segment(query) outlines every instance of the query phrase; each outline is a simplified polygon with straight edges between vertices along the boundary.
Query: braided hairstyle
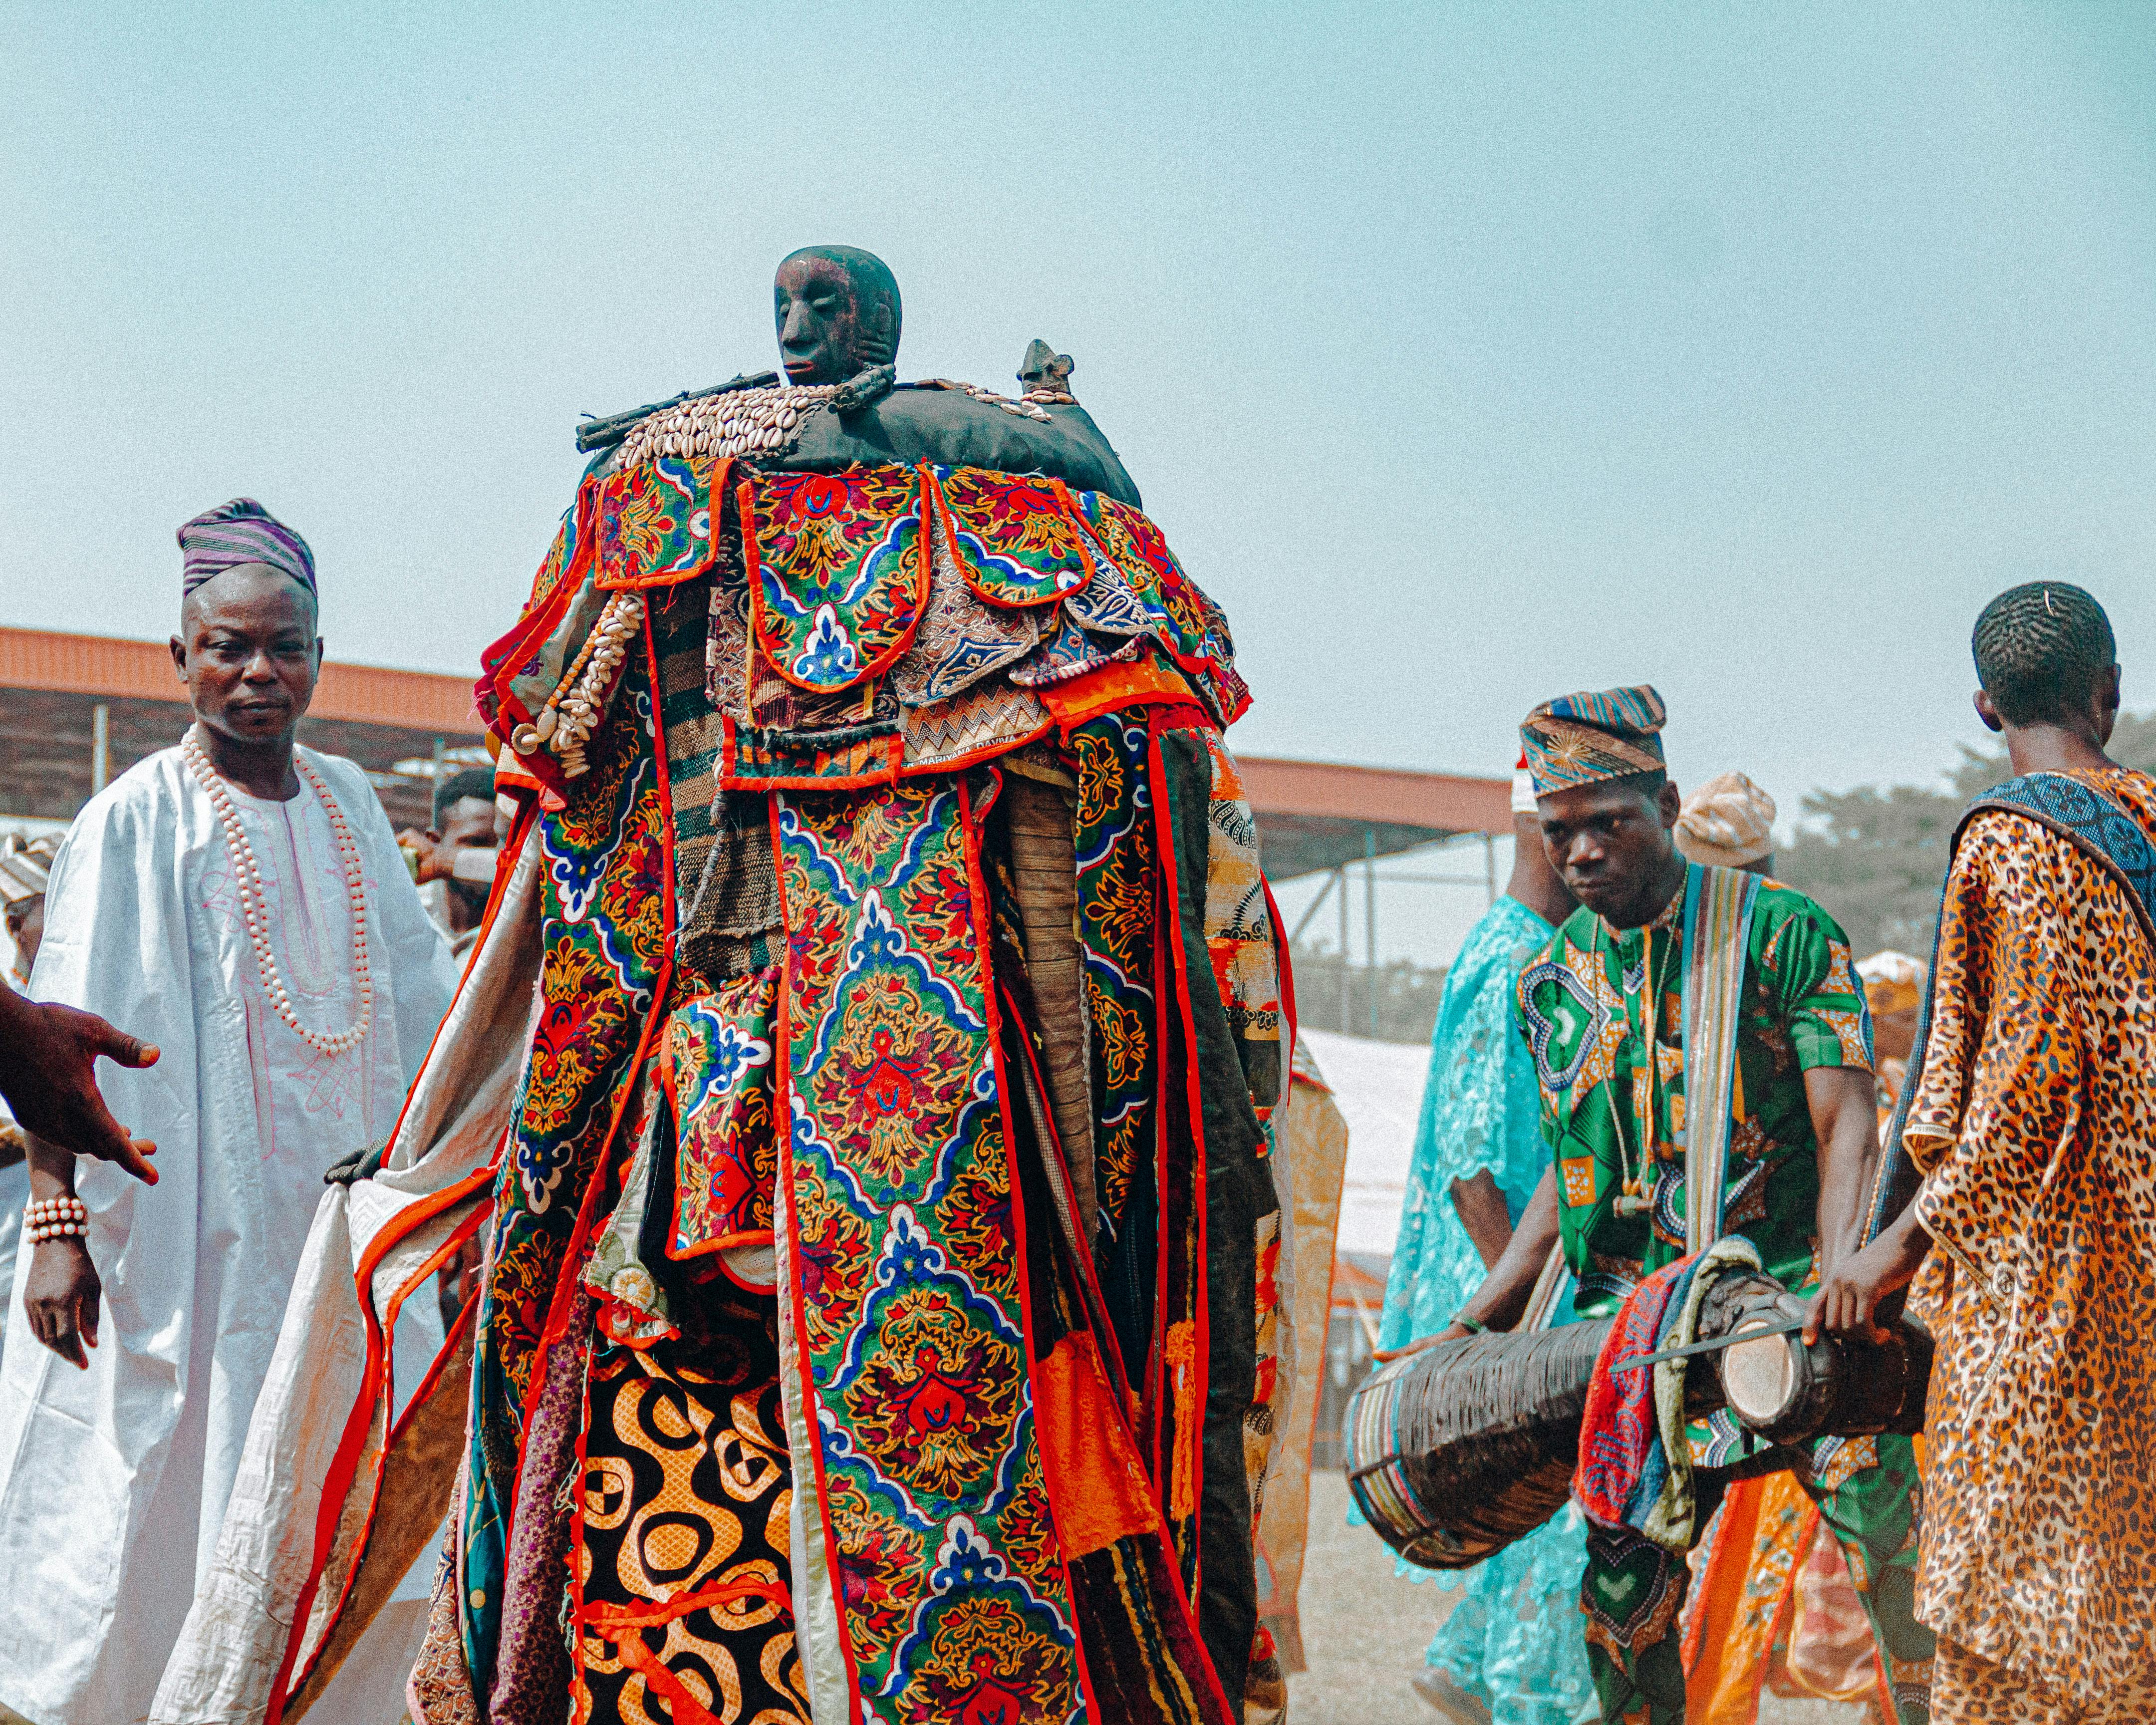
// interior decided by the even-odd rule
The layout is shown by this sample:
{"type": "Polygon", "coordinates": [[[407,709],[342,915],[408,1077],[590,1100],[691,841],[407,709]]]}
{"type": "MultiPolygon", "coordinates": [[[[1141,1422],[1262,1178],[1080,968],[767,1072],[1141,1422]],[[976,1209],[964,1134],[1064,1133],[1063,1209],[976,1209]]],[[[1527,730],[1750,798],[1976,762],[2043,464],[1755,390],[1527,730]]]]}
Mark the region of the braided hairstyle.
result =
{"type": "Polygon", "coordinates": [[[2055,580],[2022,584],[2001,593],[1984,608],[1973,631],[1972,650],[1979,680],[2001,721],[2016,726],[2067,721],[2087,701],[2097,681],[2116,661],[2116,640],[2107,617],[2097,600],[2080,587],[2055,580]]]}

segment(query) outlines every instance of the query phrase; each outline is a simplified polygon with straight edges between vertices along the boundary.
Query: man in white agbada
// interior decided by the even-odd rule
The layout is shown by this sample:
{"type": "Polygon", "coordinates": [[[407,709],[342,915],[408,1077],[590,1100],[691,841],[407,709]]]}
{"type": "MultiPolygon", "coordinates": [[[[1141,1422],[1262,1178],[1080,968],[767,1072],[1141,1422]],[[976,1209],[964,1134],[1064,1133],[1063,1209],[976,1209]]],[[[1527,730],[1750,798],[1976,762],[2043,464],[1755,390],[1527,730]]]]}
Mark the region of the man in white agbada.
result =
{"type": "Polygon", "coordinates": [[[10,1299],[0,1404],[0,1568],[12,1599],[8,1634],[0,1639],[0,1702],[38,1725],[130,1725],[142,1720],[215,1546],[248,1428],[327,1169],[383,1144],[448,1003],[455,973],[444,944],[423,911],[383,812],[358,767],[294,745],[321,664],[313,564],[303,541],[248,500],[236,500],[180,529],[187,584],[174,658],[198,716],[182,743],[131,768],[83,810],[53,867],[32,993],[102,1014],[163,1050],[154,1068],[115,1072],[105,1085],[113,1113],[157,1145],[157,1185],[33,1142],[29,1235],[10,1299]]]}

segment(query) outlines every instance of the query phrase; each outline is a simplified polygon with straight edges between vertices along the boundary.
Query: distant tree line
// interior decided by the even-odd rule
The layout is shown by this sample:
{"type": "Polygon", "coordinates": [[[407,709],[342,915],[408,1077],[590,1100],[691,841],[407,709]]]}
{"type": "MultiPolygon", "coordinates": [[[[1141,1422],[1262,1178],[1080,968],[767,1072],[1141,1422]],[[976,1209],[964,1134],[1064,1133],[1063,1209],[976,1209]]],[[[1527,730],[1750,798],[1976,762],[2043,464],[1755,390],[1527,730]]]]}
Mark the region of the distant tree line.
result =
{"type": "MultiPolygon", "coordinates": [[[[1815,791],[1803,799],[1804,824],[1791,846],[1776,854],[1775,876],[1815,898],[1843,924],[1859,957],[1890,947],[1928,962],[1947,861],[1947,847],[1959,814],[1971,799],[2011,775],[2004,749],[1983,753],[1964,747],[1961,764],[1948,775],[1952,789],[1867,786],[1841,793],[1815,791]]],[[[2108,752],[2122,765],[2156,772],[2156,715],[2121,716],[2108,752]]]]}

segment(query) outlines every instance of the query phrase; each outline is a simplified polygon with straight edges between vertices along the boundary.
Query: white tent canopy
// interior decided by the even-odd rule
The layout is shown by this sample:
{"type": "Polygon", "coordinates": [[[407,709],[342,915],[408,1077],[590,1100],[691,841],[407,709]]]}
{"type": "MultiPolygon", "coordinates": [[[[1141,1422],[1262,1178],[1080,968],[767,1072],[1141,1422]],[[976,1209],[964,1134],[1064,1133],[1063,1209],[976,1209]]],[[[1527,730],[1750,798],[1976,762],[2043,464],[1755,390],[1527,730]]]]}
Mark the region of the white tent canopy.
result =
{"type": "Polygon", "coordinates": [[[1337,1250],[1389,1257],[1394,1249],[1430,1055],[1427,1046],[1384,1042],[1304,1027],[1298,1033],[1315,1060],[1349,1129],[1348,1150],[1337,1250]]]}

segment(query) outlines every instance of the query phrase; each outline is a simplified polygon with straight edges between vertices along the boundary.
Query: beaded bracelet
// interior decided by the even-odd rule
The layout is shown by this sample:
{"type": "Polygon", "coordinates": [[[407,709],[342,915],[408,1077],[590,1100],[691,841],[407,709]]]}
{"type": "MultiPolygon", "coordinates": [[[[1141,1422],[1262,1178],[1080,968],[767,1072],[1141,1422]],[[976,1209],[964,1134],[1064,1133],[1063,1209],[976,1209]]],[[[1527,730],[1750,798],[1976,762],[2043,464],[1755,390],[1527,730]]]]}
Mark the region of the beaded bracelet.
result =
{"type": "Polygon", "coordinates": [[[86,1236],[87,1209],[80,1199],[69,1194],[29,1204],[23,1212],[23,1235],[33,1245],[55,1239],[86,1236]]]}
{"type": "Polygon", "coordinates": [[[1466,1327],[1472,1335],[1487,1333],[1488,1325],[1463,1312],[1455,1315],[1452,1322],[1455,1325],[1466,1327]]]}

